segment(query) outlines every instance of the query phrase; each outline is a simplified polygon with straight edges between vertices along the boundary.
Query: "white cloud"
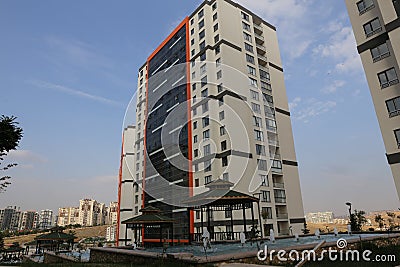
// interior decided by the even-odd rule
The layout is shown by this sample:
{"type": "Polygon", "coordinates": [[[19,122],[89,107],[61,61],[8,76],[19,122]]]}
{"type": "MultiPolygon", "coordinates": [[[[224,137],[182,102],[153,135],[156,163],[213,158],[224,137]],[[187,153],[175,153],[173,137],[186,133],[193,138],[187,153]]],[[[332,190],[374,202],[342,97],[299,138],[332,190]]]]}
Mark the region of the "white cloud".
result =
{"type": "Polygon", "coordinates": [[[322,92],[326,94],[331,94],[337,92],[338,89],[343,87],[346,83],[345,81],[341,80],[335,80],[328,86],[322,89],[322,92]]]}
{"type": "Polygon", "coordinates": [[[29,150],[13,150],[9,152],[5,158],[6,163],[16,163],[18,164],[18,168],[28,169],[32,169],[38,164],[43,164],[48,162],[48,160],[44,157],[36,153],[29,150]]]}
{"type": "Polygon", "coordinates": [[[29,81],[29,83],[39,88],[45,88],[50,89],[77,96],[81,98],[89,99],[94,101],[106,104],[123,107],[125,106],[122,103],[103,97],[87,93],[83,91],[56,84],[51,83],[43,81],[29,81]]]}
{"type": "Polygon", "coordinates": [[[289,102],[290,109],[293,115],[293,119],[301,121],[308,123],[310,118],[316,117],[323,114],[328,112],[335,108],[338,104],[334,101],[323,101],[312,98],[305,101],[298,97],[296,97],[290,104],[289,102]]]}

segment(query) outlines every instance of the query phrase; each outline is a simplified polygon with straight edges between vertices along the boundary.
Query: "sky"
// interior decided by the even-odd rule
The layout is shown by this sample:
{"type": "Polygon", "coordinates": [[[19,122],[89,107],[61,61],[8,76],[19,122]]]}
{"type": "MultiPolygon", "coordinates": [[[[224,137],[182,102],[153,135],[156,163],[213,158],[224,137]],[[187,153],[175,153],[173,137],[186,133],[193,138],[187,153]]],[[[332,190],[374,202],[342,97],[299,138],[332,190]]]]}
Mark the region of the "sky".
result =
{"type": "MultiPolygon", "coordinates": [[[[162,0],[144,1],[117,0],[112,2],[103,0],[73,1],[38,1],[4,0],[0,2],[0,114],[17,116],[24,133],[19,149],[11,153],[7,160],[19,162],[19,166],[10,171],[12,184],[5,193],[0,194],[0,209],[11,204],[25,210],[57,209],[63,206],[77,206],[81,198],[92,198],[105,203],[116,201],[122,130],[125,110],[136,90],[137,71],[151,53],[185,17],[199,5],[201,1],[162,0]]],[[[389,167],[386,160],[384,146],[366,80],[359,57],[344,1],[324,0],[323,6],[319,0],[236,0],[277,27],[293,127],[305,212],[332,211],[339,215],[347,214],[346,201],[352,202],[354,208],[368,211],[396,209],[400,206],[389,167]]]]}

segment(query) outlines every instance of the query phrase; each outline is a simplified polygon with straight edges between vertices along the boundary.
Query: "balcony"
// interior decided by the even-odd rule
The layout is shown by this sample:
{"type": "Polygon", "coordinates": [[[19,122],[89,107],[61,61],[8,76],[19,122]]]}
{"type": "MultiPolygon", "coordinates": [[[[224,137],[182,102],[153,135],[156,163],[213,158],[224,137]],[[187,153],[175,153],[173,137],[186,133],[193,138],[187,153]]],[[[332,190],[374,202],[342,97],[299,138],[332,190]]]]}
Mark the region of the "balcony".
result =
{"type": "Polygon", "coordinates": [[[260,71],[261,70],[269,73],[269,68],[261,66],[259,66],[260,71]]]}
{"type": "Polygon", "coordinates": [[[275,203],[278,204],[286,204],[286,198],[280,197],[275,197],[275,203]]]}
{"type": "Polygon", "coordinates": [[[254,25],[255,32],[259,32],[257,33],[261,34],[263,33],[263,27],[260,25],[254,24],[254,25]]]}
{"type": "Polygon", "coordinates": [[[267,125],[266,129],[267,127],[267,131],[269,131],[275,133],[277,132],[277,128],[275,127],[274,127],[267,125]]]}
{"type": "Polygon", "coordinates": [[[281,168],[273,168],[272,166],[271,170],[273,174],[283,174],[283,172],[281,168]]]}
{"type": "Polygon", "coordinates": [[[269,138],[268,142],[270,146],[273,146],[278,147],[279,145],[279,141],[277,140],[270,140],[269,138]]]}
{"type": "Polygon", "coordinates": [[[277,214],[277,219],[280,220],[287,220],[288,218],[288,214],[282,213],[281,214],[277,214]]]}
{"type": "Polygon", "coordinates": [[[267,57],[263,56],[259,54],[258,53],[258,58],[259,64],[260,64],[264,66],[266,66],[268,64],[268,60],[267,57]]]}
{"type": "Polygon", "coordinates": [[[282,183],[274,182],[273,185],[274,188],[283,189],[284,189],[284,183],[282,183]]]}
{"type": "Polygon", "coordinates": [[[264,37],[256,33],[254,33],[257,45],[258,44],[263,44],[265,40],[264,37]]]}
{"type": "Polygon", "coordinates": [[[281,155],[280,154],[276,154],[270,153],[270,159],[274,159],[279,160],[281,159],[281,155]]]}
{"type": "Polygon", "coordinates": [[[400,115],[400,110],[397,110],[389,113],[389,118],[395,117],[400,115]]]}
{"type": "Polygon", "coordinates": [[[257,51],[259,54],[263,54],[263,55],[267,52],[266,47],[262,45],[256,44],[257,51]]]}

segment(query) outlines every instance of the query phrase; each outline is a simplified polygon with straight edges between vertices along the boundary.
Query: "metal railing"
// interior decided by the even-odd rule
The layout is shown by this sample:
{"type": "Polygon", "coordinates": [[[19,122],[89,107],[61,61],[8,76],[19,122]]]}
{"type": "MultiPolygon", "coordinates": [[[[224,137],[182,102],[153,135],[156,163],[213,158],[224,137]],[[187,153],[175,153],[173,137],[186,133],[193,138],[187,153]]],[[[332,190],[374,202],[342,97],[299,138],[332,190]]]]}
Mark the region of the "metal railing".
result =
{"type": "Polygon", "coordinates": [[[258,53],[258,58],[266,62],[268,62],[268,61],[267,57],[263,56],[259,54],[258,53]]]}
{"type": "Polygon", "coordinates": [[[284,189],[284,183],[280,183],[274,182],[273,185],[274,188],[284,189]]]}
{"type": "Polygon", "coordinates": [[[279,197],[275,197],[275,203],[279,203],[284,204],[286,203],[286,198],[279,197]]]}
{"type": "Polygon", "coordinates": [[[284,219],[284,220],[288,219],[288,214],[284,213],[280,213],[282,214],[277,214],[277,219],[282,219],[280,220],[284,219]]]}
{"type": "Polygon", "coordinates": [[[254,28],[262,32],[263,32],[263,30],[262,26],[255,24],[254,23],[254,28]]]}
{"type": "Polygon", "coordinates": [[[271,170],[273,173],[278,173],[279,174],[283,173],[282,169],[278,168],[276,168],[272,167],[271,170]]]}
{"type": "Polygon", "coordinates": [[[265,40],[264,37],[256,33],[254,33],[255,37],[263,41],[265,40]]]}

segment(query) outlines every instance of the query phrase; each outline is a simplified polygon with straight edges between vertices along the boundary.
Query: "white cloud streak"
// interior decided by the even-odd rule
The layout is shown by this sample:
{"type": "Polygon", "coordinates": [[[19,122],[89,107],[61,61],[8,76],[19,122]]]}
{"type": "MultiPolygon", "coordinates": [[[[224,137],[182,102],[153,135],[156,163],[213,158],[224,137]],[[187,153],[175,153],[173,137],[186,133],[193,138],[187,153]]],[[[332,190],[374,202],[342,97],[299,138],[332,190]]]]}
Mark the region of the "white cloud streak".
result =
{"type": "Polygon", "coordinates": [[[308,123],[310,119],[331,111],[338,105],[335,101],[323,101],[312,98],[305,101],[303,101],[300,97],[296,97],[293,101],[289,103],[290,110],[293,114],[293,119],[304,122],[304,123],[308,123]]]}

